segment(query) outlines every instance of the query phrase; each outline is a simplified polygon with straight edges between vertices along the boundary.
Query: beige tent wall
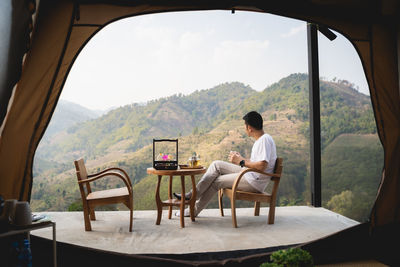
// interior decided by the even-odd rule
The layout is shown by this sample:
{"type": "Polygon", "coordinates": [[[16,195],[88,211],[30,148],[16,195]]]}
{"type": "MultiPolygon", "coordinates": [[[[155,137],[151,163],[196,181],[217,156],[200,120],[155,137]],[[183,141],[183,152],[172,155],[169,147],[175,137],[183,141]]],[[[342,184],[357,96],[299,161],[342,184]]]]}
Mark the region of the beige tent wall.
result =
{"type": "Polygon", "coordinates": [[[35,7],[33,0],[27,1],[2,0],[0,6],[0,90],[0,126],[2,123],[6,114],[9,100],[12,94],[13,88],[20,78],[22,68],[23,56],[29,48],[30,40],[30,34],[33,27],[33,21],[32,14],[34,18],[35,7]]]}
{"type": "MultiPolygon", "coordinates": [[[[342,33],[353,43],[361,58],[370,88],[372,104],[374,109],[378,132],[385,151],[384,167],[385,171],[371,217],[373,224],[380,225],[399,221],[399,189],[398,182],[400,178],[398,165],[400,158],[399,135],[400,125],[398,64],[397,59],[397,30],[389,21],[394,18],[382,15],[377,2],[343,1],[291,1],[260,1],[238,0],[233,2],[213,3],[221,1],[123,1],[124,4],[131,3],[128,7],[116,5],[96,4],[93,0],[75,7],[73,1],[63,0],[57,1],[43,0],[39,10],[38,27],[33,39],[33,44],[16,91],[14,102],[10,110],[0,142],[0,193],[7,198],[29,199],[32,180],[32,164],[35,151],[55,108],[67,75],[78,52],[93,34],[107,23],[126,16],[168,11],[214,9],[237,9],[262,11],[324,24],[342,33]]],[[[397,8],[392,14],[399,13],[397,8]]]]}
{"type": "Polygon", "coordinates": [[[382,24],[372,26],[372,39],[371,43],[372,63],[372,79],[374,83],[374,103],[375,112],[380,119],[377,123],[381,131],[380,137],[384,148],[384,175],[382,179],[378,194],[371,216],[371,221],[373,225],[382,225],[395,222],[400,222],[400,170],[399,166],[400,160],[400,125],[399,84],[397,54],[397,30],[394,24],[382,24]]]}
{"type": "Polygon", "coordinates": [[[27,54],[20,81],[15,89],[13,102],[7,115],[0,141],[0,193],[6,198],[14,198],[24,200],[29,198],[32,177],[27,171],[27,166],[31,164],[36,147],[33,145],[38,142],[32,142],[39,129],[43,131],[45,123],[48,117],[43,117],[42,112],[48,114],[53,107],[47,105],[48,100],[53,88],[53,78],[57,70],[59,60],[61,55],[68,35],[69,25],[71,19],[73,7],[72,3],[54,1],[45,5],[41,5],[38,16],[37,27],[33,35],[31,51],[27,54]]]}

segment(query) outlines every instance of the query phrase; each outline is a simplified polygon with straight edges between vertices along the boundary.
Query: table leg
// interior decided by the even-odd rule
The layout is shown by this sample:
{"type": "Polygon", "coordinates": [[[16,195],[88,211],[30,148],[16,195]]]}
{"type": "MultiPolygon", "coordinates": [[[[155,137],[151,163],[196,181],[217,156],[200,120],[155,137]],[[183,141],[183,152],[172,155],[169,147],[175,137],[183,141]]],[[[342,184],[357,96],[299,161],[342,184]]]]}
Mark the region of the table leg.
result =
{"type": "Polygon", "coordinates": [[[56,250],[57,246],[56,241],[56,223],[54,222],[52,222],[53,238],[53,263],[54,267],[57,267],[57,254],[56,250]]]}
{"type": "Polygon", "coordinates": [[[158,175],[158,182],[157,184],[155,197],[157,206],[157,216],[156,225],[159,225],[161,220],[162,212],[162,202],[160,198],[160,187],[162,175],[158,175]]]}
{"type": "MultiPolygon", "coordinates": [[[[172,188],[173,180],[173,176],[170,176],[168,190],[168,195],[170,201],[172,198],[172,188]]],[[[169,206],[169,210],[168,219],[171,219],[172,215],[172,211],[173,207],[171,206],[169,206]]]]}
{"type": "Polygon", "coordinates": [[[196,199],[196,195],[197,193],[196,188],[195,179],[194,175],[191,175],[192,187],[192,195],[190,201],[190,213],[191,221],[195,221],[194,206],[195,208],[196,199]]]}
{"type": "Polygon", "coordinates": [[[185,200],[185,180],[184,176],[181,176],[181,194],[180,211],[180,219],[181,227],[184,228],[184,218],[185,200]]]}

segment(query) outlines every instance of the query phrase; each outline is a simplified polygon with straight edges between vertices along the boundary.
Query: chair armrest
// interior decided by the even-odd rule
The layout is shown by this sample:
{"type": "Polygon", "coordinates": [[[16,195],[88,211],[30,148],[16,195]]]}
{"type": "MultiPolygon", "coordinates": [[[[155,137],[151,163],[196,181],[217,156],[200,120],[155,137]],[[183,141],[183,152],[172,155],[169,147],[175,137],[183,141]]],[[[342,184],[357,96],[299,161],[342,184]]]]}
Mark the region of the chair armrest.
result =
{"type": "Polygon", "coordinates": [[[130,186],[132,187],[132,186],[129,176],[126,172],[126,171],[120,168],[114,167],[110,167],[112,168],[108,168],[97,173],[95,173],[87,175],[87,177],[92,178],[90,177],[95,177],[102,174],[110,171],[115,170],[122,172],[127,180],[130,186]]]}
{"type": "Polygon", "coordinates": [[[237,188],[239,184],[240,180],[241,180],[245,173],[252,172],[256,172],[267,176],[271,176],[271,179],[278,179],[282,176],[279,174],[277,174],[264,172],[254,168],[246,168],[240,172],[238,177],[236,178],[232,187],[232,193],[235,194],[236,194],[237,188]]]}
{"type": "MultiPolygon", "coordinates": [[[[124,177],[124,176],[117,172],[104,172],[104,171],[100,174],[94,177],[91,177],[91,178],[78,181],[79,184],[84,183],[89,183],[99,179],[106,176],[114,176],[122,180],[128,189],[129,193],[132,194],[132,187],[130,182],[128,178],[124,177]]],[[[95,175],[90,175],[93,176],[95,175]]]]}

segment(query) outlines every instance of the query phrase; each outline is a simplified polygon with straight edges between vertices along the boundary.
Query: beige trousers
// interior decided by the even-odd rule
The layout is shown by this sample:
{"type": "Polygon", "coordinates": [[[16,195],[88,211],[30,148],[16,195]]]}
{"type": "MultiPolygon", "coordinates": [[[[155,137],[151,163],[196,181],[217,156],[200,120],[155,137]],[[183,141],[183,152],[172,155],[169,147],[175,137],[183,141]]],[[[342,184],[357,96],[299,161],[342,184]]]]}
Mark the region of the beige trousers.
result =
{"type": "MultiPolygon", "coordinates": [[[[215,194],[222,188],[232,188],[233,184],[235,180],[238,176],[242,169],[240,166],[231,163],[217,160],[213,162],[208,168],[207,172],[203,176],[196,186],[197,193],[196,212],[196,216],[205,208],[215,194]]],[[[259,192],[250,185],[243,176],[238,185],[238,189],[242,191],[255,192],[259,192]]]]}

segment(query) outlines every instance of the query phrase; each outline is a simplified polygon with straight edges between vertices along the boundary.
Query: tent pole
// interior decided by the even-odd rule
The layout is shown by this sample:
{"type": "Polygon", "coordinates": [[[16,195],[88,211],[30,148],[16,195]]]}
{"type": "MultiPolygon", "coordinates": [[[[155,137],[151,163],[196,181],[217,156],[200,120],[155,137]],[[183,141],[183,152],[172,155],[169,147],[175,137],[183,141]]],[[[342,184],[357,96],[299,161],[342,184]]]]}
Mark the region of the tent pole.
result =
{"type": "Polygon", "coordinates": [[[321,146],[320,123],[320,97],[319,74],[318,51],[318,43],[317,26],[308,22],[307,27],[308,60],[309,90],[310,121],[310,156],[311,200],[311,204],[315,207],[321,207],[321,146]]]}
{"type": "Polygon", "coordinates": [[[397,63],[398,73],[399,93],[400,95],[400,21],[397,25],[397,63]]]}

